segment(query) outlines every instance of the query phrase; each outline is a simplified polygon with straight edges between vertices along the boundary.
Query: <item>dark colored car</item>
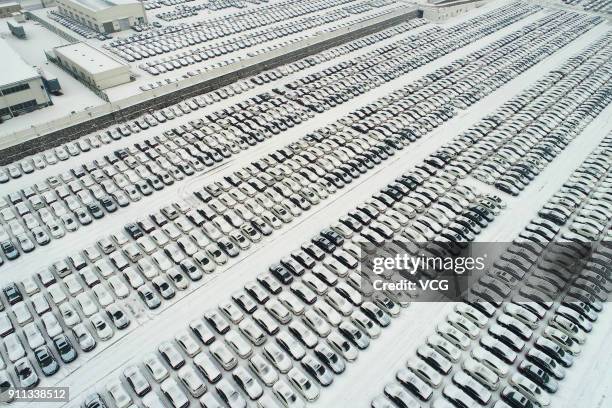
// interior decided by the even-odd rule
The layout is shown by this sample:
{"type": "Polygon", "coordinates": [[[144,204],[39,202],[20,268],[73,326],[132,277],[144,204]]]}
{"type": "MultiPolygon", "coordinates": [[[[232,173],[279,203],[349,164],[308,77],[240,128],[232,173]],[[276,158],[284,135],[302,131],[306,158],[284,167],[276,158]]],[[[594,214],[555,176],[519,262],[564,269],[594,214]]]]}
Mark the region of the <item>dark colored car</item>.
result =
{"type": "Polygon", "coordinates": [[[41,370],[45,376],[50,376],[54,374],[58,371],[60,367],[56,359],[46,345],[43,345],[34,350],[34,354],[37,361],[41,370]]]}
{"type": "Polygon", "coordinates": [[[75,360],[78,355],[75,349],[68,338],[65,334],[61,334],[53,338],[53,342],[61,360],[65,363],[69,363],[75,360]]]}

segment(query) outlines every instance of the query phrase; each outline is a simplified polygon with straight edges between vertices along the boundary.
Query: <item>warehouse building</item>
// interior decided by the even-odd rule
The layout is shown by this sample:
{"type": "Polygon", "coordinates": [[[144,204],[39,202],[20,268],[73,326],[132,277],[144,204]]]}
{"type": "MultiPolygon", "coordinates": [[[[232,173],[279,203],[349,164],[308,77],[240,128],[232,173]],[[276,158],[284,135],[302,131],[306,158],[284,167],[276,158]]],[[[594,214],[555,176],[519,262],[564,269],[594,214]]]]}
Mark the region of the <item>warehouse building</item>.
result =
{"type": "Polygon", "coordinates": [[[0,18],[12,17],[13,13],[21,12],[21,5],[15,2],[7,2],[9,3],[4,3],[0,4],[0,18]]]}
{"type": "Polygon", "coordinates": [[[89,45],[81,42],[54,48],[55,55],[57,63],[82,82],[89,86],[98,90],[102,90],[131,81],[131,74],[128,65],[120,62],[89,45]]]}
{"type": "Polygon", "coordinates": [[[146,23],[146,16],[143,3],[136,0],[57,0],[58,12],[99,32],[106,33],[110,33],[128,29],[134,25],[146,23]]]}
{"type": "Polygon", "coordinates": [[[8,44],[5,40],[0,40],[0,54],[3,60],[0,78],[0,118],[4,120],[52,104],[51,100],[46,90],[39,72],[33,67],[25,62],[8,44]]]}

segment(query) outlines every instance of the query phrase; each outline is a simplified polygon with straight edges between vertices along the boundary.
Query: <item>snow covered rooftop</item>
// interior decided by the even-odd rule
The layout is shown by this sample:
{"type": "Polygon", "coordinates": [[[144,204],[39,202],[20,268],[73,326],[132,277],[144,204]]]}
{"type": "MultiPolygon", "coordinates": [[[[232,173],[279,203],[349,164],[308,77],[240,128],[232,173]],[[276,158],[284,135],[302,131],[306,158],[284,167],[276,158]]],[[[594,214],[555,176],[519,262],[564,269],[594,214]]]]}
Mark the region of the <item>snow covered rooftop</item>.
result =
{"type": "Polygon", "coordinates": [[[95,11],[103,10],[112,7],[122,5],[139,3],[135,0],[70,0],[70,1],[89,9],[95,11]]]}
{"type": "Polygon", "coordinates": [[[121,63],[91,46],[85,43],[80,42],[55,48],[55,52],[63,56],[90,73],[94,74],[108,71],[113,69],[126,67],[126,64],[121,63]]]}
{"type": "Polygon", "coordinates": [[[0,39],[0,54],[3,60],[0,70],[0,86],[6,86],[37,77],[39,76],[38,71],[24,61],[9,45],[4,39],[0,39]]]}

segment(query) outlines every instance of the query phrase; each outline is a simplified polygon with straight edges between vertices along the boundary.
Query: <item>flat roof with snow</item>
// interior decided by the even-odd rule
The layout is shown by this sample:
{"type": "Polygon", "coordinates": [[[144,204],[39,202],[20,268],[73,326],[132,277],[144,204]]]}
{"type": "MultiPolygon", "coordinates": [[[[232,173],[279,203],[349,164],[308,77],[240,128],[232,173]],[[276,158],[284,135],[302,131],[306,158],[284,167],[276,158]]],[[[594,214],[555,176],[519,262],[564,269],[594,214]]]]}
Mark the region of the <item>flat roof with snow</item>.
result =
{"type": "Polygon", "coordinates": [[[100,73],[119,68],[124,68],[129,67],[125,64],[121,63],[91,46],[85,43],[80,42],[55,48],[55,52],[65,57],[84,70],[92,74],[100,73]]]}
{"type": "Polygon", "coordinates": [[[7,86],[40,76],[36,70],[22,59],[20,55],[15,52],[4,39],[0,39],[0,53],[3,61],[0,68],[0,86],[7,86]]]}
{"type": "Polygon", "coordinates": [[[69,0],[93,11],[97,11],[106,9],[112,7],[122,5],[132,4],[136,4],[139,2],[135,0],[69,0]]]}

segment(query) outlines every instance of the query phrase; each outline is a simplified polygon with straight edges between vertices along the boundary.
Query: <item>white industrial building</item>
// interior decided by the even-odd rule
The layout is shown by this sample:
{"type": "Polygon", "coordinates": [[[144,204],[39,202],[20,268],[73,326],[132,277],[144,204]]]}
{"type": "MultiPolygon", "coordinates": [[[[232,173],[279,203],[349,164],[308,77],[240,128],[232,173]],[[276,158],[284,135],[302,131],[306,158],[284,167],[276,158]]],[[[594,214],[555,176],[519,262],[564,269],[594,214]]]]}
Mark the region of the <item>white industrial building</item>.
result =
{"type": "Polygon", "coordinates": [[[146,16],[143,3],[136,0],[57,0],[58,11],[62,14],[75,20],[97,31],[104,33],[110,33],[128,29],[134,25],[146,23],[146,16]]]}
{"type": "Polygon", "coordinates": [[[78,79],[92,87],[101,90],[125,83],[131,81],[131,76],[129,65],[120,62],[89,45],[81,42],[67,45],[55,48],[54,52],[57,60],[60,65],[78,79]]]}
{"type": "Polygon", "coordinates": [[[2,56],[2,63],[0,71],[0,118],[7,119],[52,104],[51,100],[44,86],[40,73],[33,67],[25,62],[8,44],[5,40],[0,39],[0,56],[2,56]]]}

